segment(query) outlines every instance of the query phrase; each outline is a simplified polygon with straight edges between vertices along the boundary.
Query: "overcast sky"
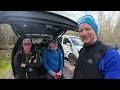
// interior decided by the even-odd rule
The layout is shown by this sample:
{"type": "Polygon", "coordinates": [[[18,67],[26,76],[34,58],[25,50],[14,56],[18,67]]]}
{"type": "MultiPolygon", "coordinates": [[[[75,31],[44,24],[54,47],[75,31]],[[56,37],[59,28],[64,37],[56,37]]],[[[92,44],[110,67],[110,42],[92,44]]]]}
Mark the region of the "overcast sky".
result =
{"type": "Polygon", "coordinates": [[[69,18],[75,21],[76,21],[82,16],[87,15],[91,15],[96,19],[98,15],[98,11],[51,11],[58,14],[60,14],[69,18]]]}
{"type": "Polygon", "coordinates": [[[81,17],[85,15],[91,15],[95,18],[97,18],[98,12],[96,11],[65,11],[66,16],[74,20],[75,21],[76,21],[81,17]]]}
{"type": "MultiPolygon", "coordinates": [[[[62,15],[71,19],[75,21],[76,21],[81,17],[85,15],[91,15],[95,18],[96,22],[98,19],[98,15],[99,11],[52,11],[52,12],[62,15]]],[[[112,17],[113,23],[117,22],[116,21],[116,16],[117,18],[118,14],[120,11],[104,11],[104,13],[107,19],[108,15],[111,15],[112,17]]]]}

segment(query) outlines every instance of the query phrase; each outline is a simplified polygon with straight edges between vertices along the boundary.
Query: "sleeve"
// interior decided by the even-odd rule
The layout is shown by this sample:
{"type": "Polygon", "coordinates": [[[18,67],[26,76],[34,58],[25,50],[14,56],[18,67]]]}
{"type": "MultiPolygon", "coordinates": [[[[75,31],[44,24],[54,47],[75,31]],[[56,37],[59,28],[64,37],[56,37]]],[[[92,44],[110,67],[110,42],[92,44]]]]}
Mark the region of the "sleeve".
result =
{"type": "Polygon", "coordinates": [[[59,69],[62,70],[63,68],[64,62],[64,58],[62,53],[60,49],[59,50],[59,54],[60,60],[59,69]]]}
{"type": "Polygon", "coordinates": [[[35,68],[39,67],[38,64],[39,63],[28,63],[27,62],[26,67],[35,68]]]}
{"type": "Polygon", "coordinates": [[[103,62],[104,72],[104,78],[107,79],[120,79],[120,56],[117,50],[109,50],[105,55],[103,58],[103,62]]]}
{"type": "Polygon", "coordinates": [[[15,55],[14,62],[13,63],[15,64],[13,64],[15,72],[15,76],[18,76],[19,78],[19,74],[20,62],[21,64],[20,59],[20,53],[19,52],[15,55]]]}
{"type": "Polygon", "coordinates": [[[45,49],[43,54],[42,63],[46,70],[51,74],[52,72],[52,70],[49,66],[47,62],[48,58],[47,60],[47,50],[45,49]]]}
{"type": "Polygon", "coordinates": [[[35,54],[37,62],[35,63],[27,63],[27,65],[28,67],[37,68],[41,66],[41,56],[40,55],[36,53],[36,56],[35,54]]]}

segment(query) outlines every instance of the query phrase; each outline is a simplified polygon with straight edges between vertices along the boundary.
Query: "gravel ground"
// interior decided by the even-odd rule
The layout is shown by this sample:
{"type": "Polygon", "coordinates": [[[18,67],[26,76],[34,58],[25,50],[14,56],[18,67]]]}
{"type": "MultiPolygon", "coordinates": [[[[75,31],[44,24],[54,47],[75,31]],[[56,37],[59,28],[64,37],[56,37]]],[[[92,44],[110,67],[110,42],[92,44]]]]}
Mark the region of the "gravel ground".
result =
{"type": "Polygon", "coordinates": [[[64,73],[65,79],[72,79],[74,70],[75,68],[75,66],[70,65],[68,61],[66,60],[65,60],[64,73]]]}
{"type": "Polygon", "coordinates": [[[10,69],[10,70],[6,76],[5,75],[4,79],[14,79],[13,72],[12,74],[12,69],[10,69]]]}

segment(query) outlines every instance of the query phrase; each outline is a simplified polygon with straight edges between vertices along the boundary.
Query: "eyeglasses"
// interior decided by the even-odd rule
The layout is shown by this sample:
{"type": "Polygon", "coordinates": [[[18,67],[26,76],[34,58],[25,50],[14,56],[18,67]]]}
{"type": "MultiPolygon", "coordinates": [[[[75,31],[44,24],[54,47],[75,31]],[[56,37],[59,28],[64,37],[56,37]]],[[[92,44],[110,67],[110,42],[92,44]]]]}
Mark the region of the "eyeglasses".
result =
{"type": "Polygon", "coordinates": [[[30,43],[23,43],[24,46],[30,46],[32,44],[30,43]]]}

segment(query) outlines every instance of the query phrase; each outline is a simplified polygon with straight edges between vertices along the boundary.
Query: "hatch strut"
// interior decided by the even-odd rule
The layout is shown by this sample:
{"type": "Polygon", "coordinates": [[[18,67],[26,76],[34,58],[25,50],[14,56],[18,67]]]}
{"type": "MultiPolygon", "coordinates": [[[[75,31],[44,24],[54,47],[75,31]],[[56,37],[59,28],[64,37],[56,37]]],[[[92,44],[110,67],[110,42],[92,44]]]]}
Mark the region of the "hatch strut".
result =
{"type": "Polygon", "coordinates": [[[60,36],[60,37],[57,38],[59,39],[64,35],[67,30],[67,28],[60,36]]]}

